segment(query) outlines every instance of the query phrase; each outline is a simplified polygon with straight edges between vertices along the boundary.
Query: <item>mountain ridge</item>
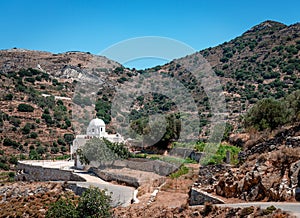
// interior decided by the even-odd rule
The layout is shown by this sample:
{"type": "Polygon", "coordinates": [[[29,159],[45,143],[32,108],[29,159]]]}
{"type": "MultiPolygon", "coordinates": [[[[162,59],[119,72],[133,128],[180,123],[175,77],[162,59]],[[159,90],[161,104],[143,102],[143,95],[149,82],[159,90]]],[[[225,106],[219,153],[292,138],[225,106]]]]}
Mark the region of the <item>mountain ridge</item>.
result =
{"type": "MultiPolygon", "coordinates": [[[[74,128],[65,125],[66,120],[71,120],[72,107],[70,102],[62,102],[66,108],[62,108],[57,100],[51,100],[51,109],[42,99],[41,93],[57,96],[73,97],[76,85],[83,75],[99,77],[105,86],[97,94],[98,104],[97,115],[104,118],[107,123],[111,122],[110,111],[110,106],[117,86],[131,80],[137,75],[156,71],[168,74],[178,79],[185,87],[191,91],[192,95],[199,107],[201,133],[201,137],[205,137],[209,132],[208,125],[210,121],[210,106],[206,95],[198,86],[199,81],[195,80],[187,70],[176,65],[174,61],[161,66],[157,66],[146,70],[138,70],[128,69],[117,63],[104,57],[94,55],[84,52],[69,52],[54,54],[48,52],[13,49],[0,50],[0,75],[3,82],[0,88],[2,106],[1,111],[2,116],[1,123],[1,140],[0,149],[7,151],[9,155],[22,153],[26,156],[31,150],[40,148],[40,153],[45,156],[56,156],[57,146],[60,150],[65,133],[75,134],[74,128]],[[28,119],[29,114],[18,112],[17,108],[20,103],[31,104],[35,109],[34,119],[28,119]],[[34,139],[22,133],[27,123],[36,127],[28,132],[36,132],[38,136],[34,139]],[[8,137],[21,144],[16,146],[4,146],[4,139],[8,137]],[[50,134],[50,128],[54,131],[52,138],[39,140],[45,134],[50,134]],[[53,123],[47,123],[48,114],[52,119],[53,123]],[[43,133],[44,128],[49,129],[43,133]]],[[[228,122],[237,130],[242,131],[242,126],[239,117],[248,110],[254,103],[263,98],[268,97],[281,98],[300,88],[300,64],[299,60],[300,40],[300,24],[298,23],[289,26],[273,21],[265,21],[255,26],[241,35],[229,41],[212,48],[208,48],[197,52],[207,60],[219,78],[222,85],[229,113],[228,122]]],[[[164,100],[151,97],[133,102],[141,115],[145,112],[141,104],[159,111],[172,111],[173,106],[164,100]],[[164,107],[160,107],[158,103],[163,103],[164,107]]],[[[85,96],[81,96],[78,101],[86,106],[85,96]]],[[[81,111],[83,121],[87,122],[84,117],[84,109],[80,107],[76,108],[81,111]]],[[[57,152],[63,155],[67,153],[63,147],[64,152],[57,152]]],[[[139,116],[134,116],[137,121],[139,116]]]]}

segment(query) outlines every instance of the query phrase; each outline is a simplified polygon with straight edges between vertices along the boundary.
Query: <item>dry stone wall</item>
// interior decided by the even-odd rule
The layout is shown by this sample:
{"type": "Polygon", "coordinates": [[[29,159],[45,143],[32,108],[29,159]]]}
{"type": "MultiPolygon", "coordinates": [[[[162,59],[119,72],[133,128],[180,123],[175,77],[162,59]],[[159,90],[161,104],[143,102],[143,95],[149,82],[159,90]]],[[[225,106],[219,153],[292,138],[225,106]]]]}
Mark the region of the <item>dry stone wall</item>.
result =
{"type": "Polygon", "coordinates": [[[71,171],[63,170],[52,168],[47,168],[39,166],[36,166],[28,164],[18,162],[17,169],[18,174],[16,176],[16,180],[21,181],[86,181],[83,178],[75,174],[71,171]]]}

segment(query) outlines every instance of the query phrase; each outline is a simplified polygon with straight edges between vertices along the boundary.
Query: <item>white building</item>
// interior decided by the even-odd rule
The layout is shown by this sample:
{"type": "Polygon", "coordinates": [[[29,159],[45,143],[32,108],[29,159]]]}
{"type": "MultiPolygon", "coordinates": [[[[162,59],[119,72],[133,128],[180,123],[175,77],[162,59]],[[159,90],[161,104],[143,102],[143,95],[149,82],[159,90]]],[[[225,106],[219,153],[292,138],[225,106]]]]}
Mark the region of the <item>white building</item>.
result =
{"type": "Polygon", "coordinates": [[[74,163],[75,167],[81,169],[85,166],[80,163],[78,155],[76,155],[76,151],[86,143],[86,141],[92,138],[104,138],[114,143],[119,143],[124,141],[123,137],[119,134],[108,134],[105,130],[106,125],[105,124],[103,120],[98,118],[94,118],[96,119],[91,120],[88,127],[87,128],[86,135],[77,135],[73,142],[73,144],[71,148],[71,155],[72,157],[74,153],[75,154],[74,163]]]}

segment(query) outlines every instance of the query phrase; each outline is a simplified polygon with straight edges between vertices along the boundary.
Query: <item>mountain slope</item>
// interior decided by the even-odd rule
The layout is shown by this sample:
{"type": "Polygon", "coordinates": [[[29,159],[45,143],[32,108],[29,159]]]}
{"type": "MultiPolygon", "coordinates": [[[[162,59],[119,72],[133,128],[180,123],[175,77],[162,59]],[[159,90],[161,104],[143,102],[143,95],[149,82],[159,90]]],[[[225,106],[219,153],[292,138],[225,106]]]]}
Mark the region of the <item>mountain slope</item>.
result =
{"type": "MultiPolygon", "coordinates": [[[[0,74],[2,83],[0,87],[1,107],[2,118],[0,123],[2,129],[0,150],[4,150],[7,158],[2,157],[3,162],[8,163],[9,155],[22,153],[27,157],[31,150],[32,158],[44,156],[44,158],[67,153],[67,141],[73,137],[64,134],[75,134],[76,121],[72,120],[72,105],[70,100],[66,99],[58,100],[53,96],[60,96],[72,98],[79,83],[89,81],[96,77],[101,81],[101,89],[96,92],[96,108],[98,116],[104,119],[107,123],[111,121],[110,111],[111,103],[118,85],[135,80],[136,76],[149,74],[156,72],[174,77],[189,90],[199,109],[201,131],[200,136],[205,137],[209,134],[210,108],[209,100],[201,86],[200,81],[196,81],[189,71],[173,61],[164,65],[145,70],[130,70],[113,61],[106,58],[81,52],[70,52],[59,54],[53,54],[46,52],[13,49],[0,51],[0,74]],[[23,112],[18,109],[20,104],[29,104],[34,108],[33,112],[23,112]],[[16,142],[8,141],[4,142],[6,138],[16,142]],[[51,95],[47,98],[43,94],[51,95]]],[[[224,92],[229,113],[228,120],[236,130],[242,128],[239,121],[239,117],[258,100],[267,97],[280,98],[300,88],[300,61],[299,57],[300,43],[300,23],[288,26],[274,21],[265,21],[236,38],[213,48],[209,48],[198,52],[190,57],[201,54],[210,64],[221,82],[224,92]]],[[[171,99],[151,93],[134,100],[131,116],[137,131],[149,130],[146,124],[139,120],[149,112],[171,113],[178,110],[171,99]]],[[[87,109],[81,106],[95,107],[90,100],[89,92],[81,95],[76,110],[81,116],[80,122],[88,122],[87,109]]],[[[168,139],[172,141],[176,136],[170,134],[168,139]]],[[[108,125],[110,132],[115,130],[108,125]]],[[[96,113],[94,110],[92,116],[96,113]]]]}

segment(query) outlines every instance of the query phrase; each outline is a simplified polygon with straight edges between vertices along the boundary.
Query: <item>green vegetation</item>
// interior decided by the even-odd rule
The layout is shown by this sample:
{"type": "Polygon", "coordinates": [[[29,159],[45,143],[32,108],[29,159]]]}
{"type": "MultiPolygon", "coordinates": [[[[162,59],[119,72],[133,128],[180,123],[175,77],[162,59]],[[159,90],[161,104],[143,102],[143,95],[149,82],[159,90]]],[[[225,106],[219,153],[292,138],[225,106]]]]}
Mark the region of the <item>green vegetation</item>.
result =
{"type": "Polygon", "coordinates": [[[276,210],[278,209],[274,206],[272,205],[263,210],[263,215],[267,215],[271,214],[276,210]]]}
{"type": "Polygon", "coordinates": [[[4,100],[11,101],[13,98],[13,94],[9,93],[10,94],[5,95],[4,100]]]}
{"type": "Polygon", "coordinates": [[[183,175],[187,174],[189,172],[189,168],[183,165],[184,166],[182,166],[175,172],[171,174],[170,175],[169,177],[173,179],[178,178],[183,175]]]}
{"type": "Polygon", "coordinates": [[[284,98],[277,100],[270,98],[261,100],[254,105],[247,113],[244,117],[243,121],[246,128],[254,128],[260,131],[267,129],[271,129],[272,130],[291,122],[299,121],[300,117],[300,90],[299,90],[292,93],[284,98]]]}
{"type": "Polygon", "coordinates": [[[111,197],[105,193],[105,190],[101,190],[95,187],[91,187],[85,191],[79,199],[78,205],[68,197],[60,197],[55,203],[51,204],[46,214],[46,218],[53,218],[51,217],[60,218],[94,218],[103,217],[107,218],[112,216],[110,203],[111,201],[111,197]]]}
{"type": "Polygon", "coordinates": [[[59,198],[55,203],[51,204],[47,212],[45,217],[47,218],[51,218],[55,217],[60,218],[74,218],[79,217],[75,206],[73,202],[69,199],[59,198]]]}
{"type": "Polygon", "coordinates": [[[92,161],[96,161],[100,162],[103,161],[107,161],[119,159],[126,159],[130,157],[131,157],[131,155],[127,148],[121,143],[112,143],[109,141],[103,138],[101,139],[97,138],[93,138],[89,140],[88,140],[82,148],[77,150],[77,152],[80,158],[80,162],[85,164],[89,164],[92,161]]]}
{"type": "MultiPolygon", "coordinates": [[[[226,153],[229,152],[230,152],[231,165],[232,164],[237,164],[238,162],[238,154],[241,150],[241,149],[235,146],[220,144],[215,154],[213,154],[208,158],[204,158],[201,160],[203,165],[219,164],[225,162],[226,158],[226,153]]],[[[202,142],[198,142],[195,146],[195,149],[200,152],[209,151],[210,149],[210,145],[206,143],[202,142]]]]}
{"type": "Polygon", "coordinates": [[[98,188],[94,187],[90,187],[90,188],[86,190],[80,198],[78,204],[77,209],[79,217],[88,218],[88,217],[92,218],[101,217],[109,217],[112,215],[110,209],[112,208],[110,207],[111,197],[107,195],[105,190],[101,190],[98,188]]]}
{"type": "Polygon", "coordinates": [[[17,111],[24,112],[33,112],[34,110],[34,109],[31,105],[25,104],[21,103],[23,104],[19,104],[17,108],[19,110],[17,111]]]}
{"type": "Polygon", "coordinates": [[[108,97],[109,96],[103,95],[103,97],[98,99],[95,105],[95,109],[97,113],[97,117],[101,119],[106,123],[109,123],[111,120],[110,112],[111,110],[111,103],[108,97]]]}
{"type": "Polygon", "coordinates": [[[21,145],[21,144],[15,141],[8,138],[5,138],[3,142],[3,145],[6,146],[10,146],[16,149],[22,146],[21,145]]]}

